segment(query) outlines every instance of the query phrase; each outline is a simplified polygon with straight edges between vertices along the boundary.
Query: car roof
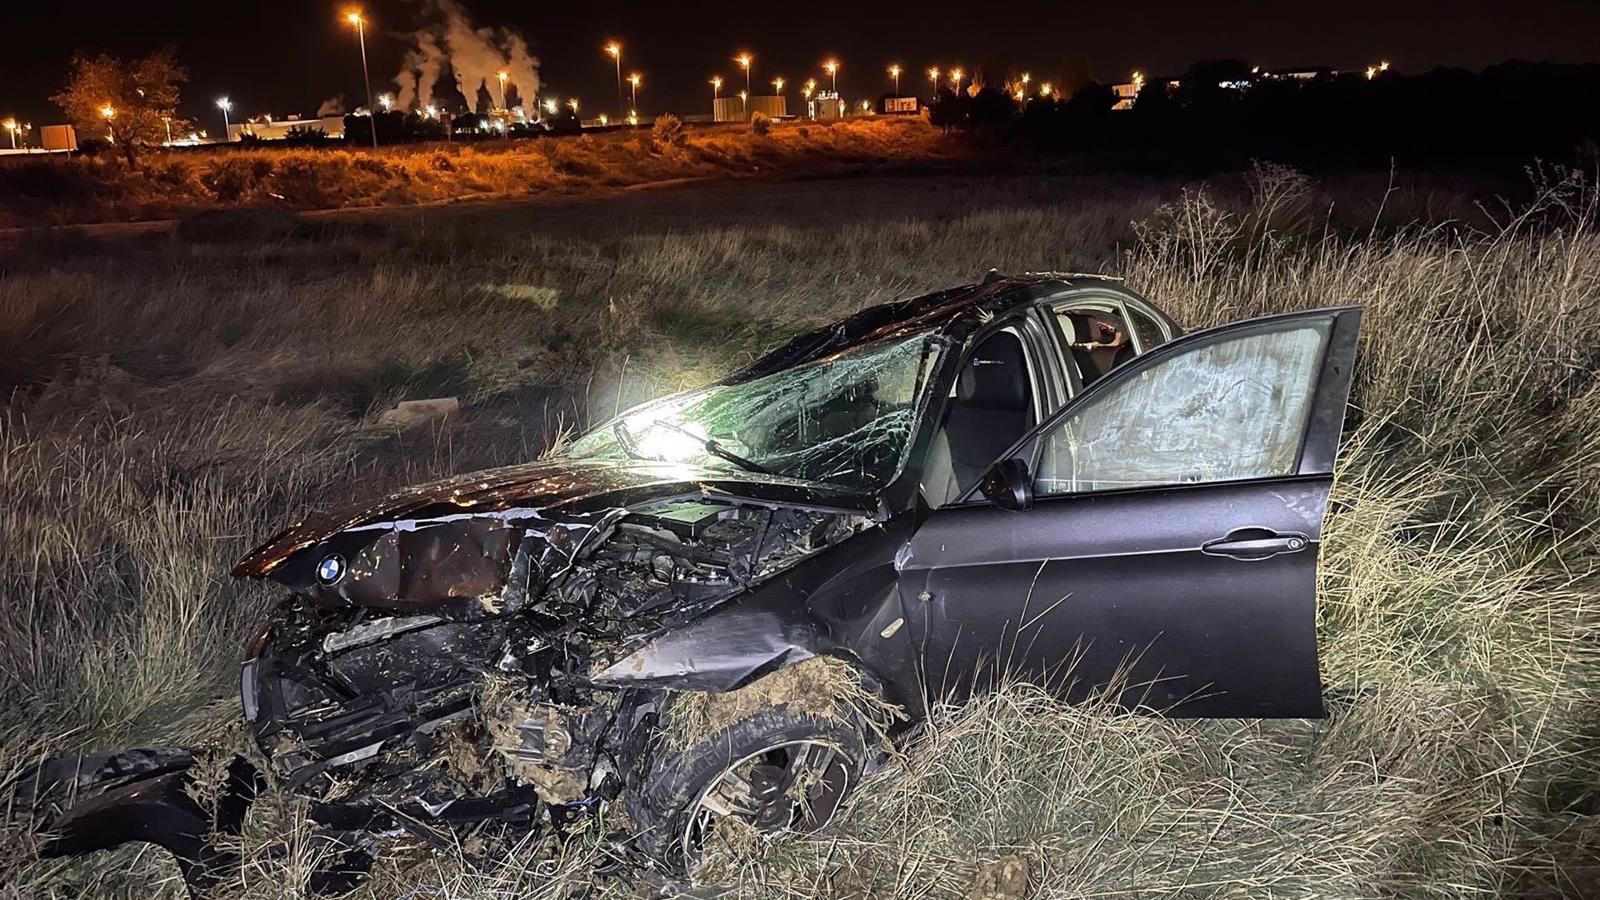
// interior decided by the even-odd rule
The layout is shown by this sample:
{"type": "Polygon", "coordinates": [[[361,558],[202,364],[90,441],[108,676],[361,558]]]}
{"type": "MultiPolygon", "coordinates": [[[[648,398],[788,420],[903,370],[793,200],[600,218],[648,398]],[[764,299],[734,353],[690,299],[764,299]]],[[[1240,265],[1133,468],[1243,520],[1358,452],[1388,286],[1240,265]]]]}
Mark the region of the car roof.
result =
{"type": "Polygon", "coordinates": [[[949,332],[970,321],[982,320],[1053,293],[1078,287],[1121,283],[1121,279],[1105,275],[1050,273],[1027,273],[1005,276],[993,271],[982,281],[868,307],[824,327],[802,334],[767,354],[745,368],[721,380],[720,384],[738,384],[834,355],[864,345],[924,330],[949,332]]]}

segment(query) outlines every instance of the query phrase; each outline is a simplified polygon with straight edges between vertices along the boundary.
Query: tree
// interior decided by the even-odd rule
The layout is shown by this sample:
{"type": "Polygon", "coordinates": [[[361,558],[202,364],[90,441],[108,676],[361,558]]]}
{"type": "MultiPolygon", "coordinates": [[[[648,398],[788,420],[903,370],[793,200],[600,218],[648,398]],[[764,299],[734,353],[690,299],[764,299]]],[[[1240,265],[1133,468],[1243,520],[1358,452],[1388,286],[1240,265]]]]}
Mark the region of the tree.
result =
{"type": "Polygon", "coordinates": [[[131,165],[135,163],[138,150],[163,143],[170,132],[183,133],[187,125],[176,117],[180,88],[187,80],[187,71],[177,63],[174,49],[168,47],[129,63],[104,53],[92,58],[80,54],[73,58],[68,84],[51,99],[59,105],[78,131],[84,134],[107,137],[120,147],[131,165]]]}

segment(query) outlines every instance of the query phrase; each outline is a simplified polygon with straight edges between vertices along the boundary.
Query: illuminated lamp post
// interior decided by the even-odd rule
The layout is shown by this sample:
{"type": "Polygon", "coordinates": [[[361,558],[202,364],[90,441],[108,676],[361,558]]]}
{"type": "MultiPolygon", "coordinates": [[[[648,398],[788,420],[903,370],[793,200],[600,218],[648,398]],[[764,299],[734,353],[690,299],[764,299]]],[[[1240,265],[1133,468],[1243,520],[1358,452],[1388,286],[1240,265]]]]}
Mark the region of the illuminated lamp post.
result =
{"type": "Polygon", "coordinates": [[[748,53],[741,53],[733,59],[745,72],[747,83],[746,92],[748,93],[751,88],[751,77],[753,60],[753,56],[748,53]]]}
{"type": "Polygon", "coordinates": [[[749,92],[746,90],[741,90],[738,95],[741,100],[741,114],[743,118],[748,118],[748,100],[749,92]]]}
{"type": "Polygon", "coordinates": [[[503,110],[508,109],[506,98],[506,90],[509,74],[507,70],[501,69],[496,74],[500,89],[500,108],[503,110]]]}
{"type": "Polygon", "coordinates": [[[109,143],[115,143],[115,136],[112,121],[117,112],[112,105],[108,103],[101,107],[99,111],[106,123],[109,143]]]}
{"type": "Polygon", "coordinates": [[[615,64],[617,95],[617,100],[619,115],[622,113],[623,101],[622,78],[620,63],[622,46],[619,42],[613,41],[606,44],[604,48],[605,52],[613,57],[615,64]]]}
{"type": "Polygon", "coordinates": [[[938,82],[941,72],[937,66],[928,68],[927,72],[930,82],[933,95],[932,100],[937,100],[938,92],[938,82]]]}
{"type": "Polygon", "coordinates": [[[832,91],[837,97],[837,73],[839,66],[838,62],[833,59],[828,59],[823,65],[824,70],[831,76],[832,82],[832,91]]]}
{"type": "Polygon", "coordinates": [[[956,95],[960,93],[960,85],[964,75],[963,70],[957,68],[951,70],[950,74],[954,84],[956,95]]]}
{"type": "Polygon", "coordinates": [[[642,75],[636,72],[629,75],[628,80],[631,87],[631,98],[630,105],[636,116],[637,107],[637,92],[642,82],[642,75]]]}
{"type": "Polygon", "coordinates": [[[13,150],[17,150],[17,132],[19,129],[19,125],[16,120],[12,118],[7,118],[3,124],[4,128],[10,133],[11,145],[13,150]]]}
{"type": "Polygon", "coordinates": [[[892,78],[894,86],[894,93],[897,98],[900,92],[900,77],[902,70],[898,64],[893,64],[888,67],[888,73],[892,78]]]}
{"type": "Polygon", "coordinates": [[[224,118],[224,142],[231,142],[231,129],[229,116],[232,106],[230,99],[226,97],[221,97],[215,103],[222,113],[224,118]]]}
{"type": "Polygon", "coordinates": [[[364,40],[364,32],[365,20],[359,8],[346,11],[345,17],[346,21],[357,28],[362,64],[364,81],[368,102],[369,117],[371,128],[372,145],[375,150],[378,146],[377,126],[364,40]]]}

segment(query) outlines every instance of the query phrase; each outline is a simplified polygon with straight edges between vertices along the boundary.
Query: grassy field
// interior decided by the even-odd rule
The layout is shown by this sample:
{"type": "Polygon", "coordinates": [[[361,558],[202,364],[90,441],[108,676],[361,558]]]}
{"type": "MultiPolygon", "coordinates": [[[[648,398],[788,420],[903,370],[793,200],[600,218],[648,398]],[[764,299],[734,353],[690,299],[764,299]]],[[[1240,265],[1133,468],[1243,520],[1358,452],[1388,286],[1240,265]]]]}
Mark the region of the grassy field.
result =
{"type": "Polygon", "coordinates": [[[264,204],[302,210],[395,205],[584,192],[669,180],[752,174],[781,169],[791,172],[862,163],[933,160],[969,155],[964,146],[918,119],[882,117],[825,124],[779,124],[762,134],[745,125],[669,129],[665,127],[532,140],[406,145],[379,150],[261,146],[148,152],[132,167],[118,154],[66,157],[20,157],[0,161],[0,228],[168,218],[209,208],[264,204]]]}
{"type": "MultiPolygon", "coordinates": [[[[817,841],[786,840],[716,861],[707,875],[746,897],[967,898],[979,867],[1014,853],[1029,867],[1029,897],[1579,897],[1600,892],[1600,388],[1600,194],[1572,177],[1541,181],[1531,208],[1475,210],[1460,198],[1336,191],[1273,168],[1208,189],[1153,183],[1090,196],[973,183],[835,222],[782,225],[706,214],[697,228],[637,226],[630,235],[570,237],[499,227],[493,210],[468,218],[310,222],[240,242],[202,226],[111,243],[60,232],[11,240],[0,257],[0,387],[11,399],[0,425],[0,779],[49,751],[236,739],[236,659],[275,592],[228,579],[231,562],[302,509],[425,477],[529,458],[568,431],[640,399],[712,377],[801,329],[877,301],[971,280],[989,267],[1114,272],[1192,327],[1273,311],[1362,302],[1366,328],[1324,551],[1320,621],[1328,721],[1171,721],[1054,704],[1023,685],[941,714],[900,760],[872,778],[834,832],[817,841]],[[461,396],[464,413],[449,426],[396,434],[376,414],[402,397],[461,396]],[[1406,224],[1421,209],[1461,210],[1406,224]]],[[[556,858],[528,846],[491,871],[465,871],[451,857],[397,851],[362,897],[636,896],[638,884],[589,878],[595,851],[581,839],[556,858]]],[[[11,817],[0,835],[0,896],[141,896],[182,890],[162,854],[127,850],[84,862],[32,860],[30,838],[11,817]]],[[[265,803],[249,838],[250,863],[226,896],[295,897],[305,858],[291,804],[265,803]]]]}

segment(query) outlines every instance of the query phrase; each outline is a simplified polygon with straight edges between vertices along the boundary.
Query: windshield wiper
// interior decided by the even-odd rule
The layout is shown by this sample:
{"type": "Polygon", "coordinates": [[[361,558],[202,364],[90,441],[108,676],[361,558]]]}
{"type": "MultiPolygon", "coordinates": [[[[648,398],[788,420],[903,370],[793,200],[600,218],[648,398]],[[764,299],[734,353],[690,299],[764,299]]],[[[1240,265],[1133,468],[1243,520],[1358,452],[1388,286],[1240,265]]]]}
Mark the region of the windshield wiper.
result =
{"type": "Polygon", "coordinates": [[[753,473],[767,475],[775,475],[776,473],[759,464],[744,458],[726,449],[713,438],[708,436],[703,438],[684,428],[665,420],[657,420],[651,424],[663,426],[703,443],[703,447],[707,453],[734,464],[740,468],[753,473]]]}

